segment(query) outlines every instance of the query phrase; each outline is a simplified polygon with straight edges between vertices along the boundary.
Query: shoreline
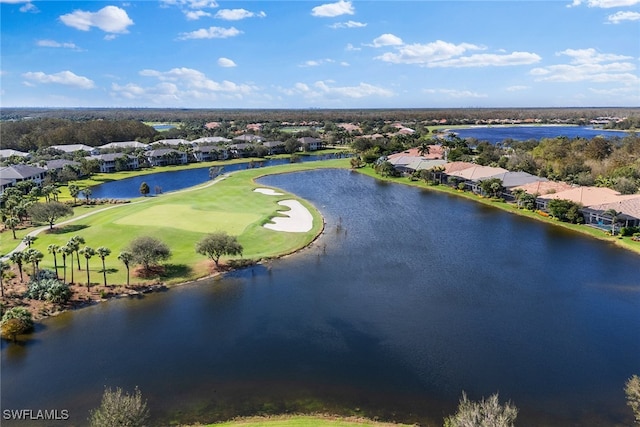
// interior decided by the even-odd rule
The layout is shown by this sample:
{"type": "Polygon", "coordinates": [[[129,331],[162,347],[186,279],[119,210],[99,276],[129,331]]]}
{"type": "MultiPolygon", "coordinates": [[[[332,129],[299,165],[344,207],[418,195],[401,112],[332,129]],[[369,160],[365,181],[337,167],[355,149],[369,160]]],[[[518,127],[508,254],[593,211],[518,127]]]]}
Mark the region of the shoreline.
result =
{"type": "MultiPolygon", "coordinates": [[[[285,253],[253,259],[245,259],[246,265],[242,264],[236,267],[230,267],[228,263],[221,263],[223,268],[219,270],[207,268],[209,272],[205,275],[191,279],[168,284],[160,280],[147,284],[133,284],[129,286],[122,284],[105,286],[101,283],[93,284],[90,292],[85,293],[86,286],[79,282],[73,283],[70,287],[76,287],[83,293],[76,299],[68,302],[51,310],[49,302],[32,300],[18,299],[28,304],[19,303],[11,306],[31,307],[34,322],[40,322],[52,317],[58,316],[64,313],[82,309],[122,298],[134,298],[145,294],[168,291],[173,288],[223,277],[227,273],[238,271],[258,265],[264,265],[274,260],[285,258],[301,252],[311,247],[325,231],[326,221],[320,210],[307,200],[297,198],[304,202],[297,201],[313,216],[305,204],[310,205],[318,214],[320,225],[319,229],[308,243],[285,253]],[[41,306],[38,310],[33,309],[32,305],[41,306]]],[[[55,225],[66,225],[95,214],[121,206],[128,206],[134,203],[142,203],[152,198],[140,198],[130,203],[112,205],[65,221],[55,225]]],[[[176,193],[193,191],[206,188],[226,179],[240,170],[226,173],[209,182],[171,192],[176,193]]],[[[44,226],[27,233],[34,236],[49,230],[49,226],[44,226]]],[[[11,253],[24,249],[25,244],[21,242],[18,246],[4,256],[8,258],[11,253]]],[[[271,175],[266,173],[250,179],[253,185],[257,185],[256,180],[263,176],[271,175]]],[[[9,283],[5,283],[5,302],[11,298],[6,295],[9,283]]],[[[279,210],[273,218],[277,218],[283,212],[279,210]]],[[[25,337],[33,335],[36,331],[22,335],[25,337]]],[[[284,233],[291,232],[283,230],[275,230],[284,233]]],[[[277,174],[291,172],[275,172],[277,174]]],[[[311,233],[312,229],[305,233],[311,233]]]]}

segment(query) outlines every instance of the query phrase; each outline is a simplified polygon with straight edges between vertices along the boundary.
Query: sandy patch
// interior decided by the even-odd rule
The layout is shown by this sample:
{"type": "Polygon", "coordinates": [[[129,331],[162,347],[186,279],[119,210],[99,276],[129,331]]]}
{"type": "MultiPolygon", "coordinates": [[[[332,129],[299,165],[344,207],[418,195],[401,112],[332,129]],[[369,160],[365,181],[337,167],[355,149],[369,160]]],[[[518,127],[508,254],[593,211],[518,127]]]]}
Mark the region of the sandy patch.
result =
{"type": "Polygon", "coordinates": [[[277,192],[272,189],[266,188],[257,188],[252,191],[268,195],[276,196],[277,195],[283,195],[283,193],[277,192]]]}
{"type": "Polygon", "coordinates": [[[278,202],[278,204],[290,208],[290,211],[280,212],[287,217],[275,217],[271,219],[272,223],[265,224],[264,227],[275,231],[294,232],[309,232],[312,228],[313,218],[309,210],[296,200],[285,200],[278,202]]]}

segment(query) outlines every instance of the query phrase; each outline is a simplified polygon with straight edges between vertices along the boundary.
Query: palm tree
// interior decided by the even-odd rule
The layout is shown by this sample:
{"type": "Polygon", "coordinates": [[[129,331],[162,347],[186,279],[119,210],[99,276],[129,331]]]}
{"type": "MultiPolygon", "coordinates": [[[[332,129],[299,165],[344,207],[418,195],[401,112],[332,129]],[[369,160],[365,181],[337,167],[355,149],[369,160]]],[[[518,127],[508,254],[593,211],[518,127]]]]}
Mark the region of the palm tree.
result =
{"type": "Polygon", "coordinates": [[[32,263],[33,267],[33,277],[37,279],[38,275],[38,270],[39,262],[44,258],[44,254],[38,250],[32,248],[28,248],[24,253],[25,260],[32,263]]]}
{"type": "Polygon", "coordinates": [[[78,268],[78,270],[81,270],[80,259],[79,253],[80,247],[81,244],[85,244],[85,239],[79,235],[75,235],[77,236],[73,236],[69,241],[68,244],[69,246],[69,243],[76,253],[77,262],[78,268]]]}
{"type": "Polygon", "coordinates": [[[79,251],[79,253],[82,253],[86,259],[87,284],[87,290],[90,291],[90,275],[89,264],[89,260],[92,256],[96,254],[95,250],[87,246],[84,247],[84,248],[79,251]]]}
{"type": "Polygon", "coordinates": [[[4,272],[9,269],[10,269],[10,265],[4,261],[0,260],[0,294],[3,298],[4,296],[4,272]]]}
{"type": "Polygon", "coordinates": [[[606,215],[611,216],[611,235],[614,236],[615,234],[615,226],[617,222],[619,214],[621,213],[618,212],[614,209],[608,209],[602,214],[606,215]]]}
{"type": "Polygon", "coordinates": [[[20,277],[20,281],[23,282],[23,271],[22,267],[24,258],[23,252],[17,251],[19,252],[15,252],[11,253],[10,258],[11,261],[18,266],[20,277]]]}
{"type": "Polygon", "coordinates": [[[429,145],[426,141],[422,141],[418,149],[418,154],[421,156],[425,156],[429,154],[430,153],[430,149],[429,145]]]}
{"type": "MultiPolygon", "coordinates": [[[[66,282],[66,259],[67,255],[71,254],[72,257],[73,255],[73,251],[68,245],[64,245],[64,246],[59,247],[58,252],[61,253],[63,261],[63,282],[66,282]]],[[[71,284],[73,281],[73,267],[71,270],[72,275],[71,280],[71,284]]],[[[72,267],[73,265],[73,258],[71,261],[72,267]]]]}
{"type": "Polygon", "coordinates": [[[101,258],[102,262],[103,270],[102,268],[104,279],[104,286],[107,287],[107,279],[106,272],[105,259],[109,254],[110,256],[111,250],[108,248],[104,247],[100,247],[96,249],[96,251],[97,255],[101,258]]]}
{"type": "Polygon", "coordinates": [[[23,237],[22,242],[26,244],[28,248],[31,248],[31,246],[35,241],[37,238],[37,237],[29,235],[25,235],[27,236],[23,237]]]}
{"type": "Polygon", "coordinates": [[[14,240],[17,239],[16,234],[16,229],[20,222],[19,218],[18,218],[14,216],[11,216],[5,220],[5,226],[12,230],[14,240]]]}
{"type": "Polygon", "coordinates": [[[59,251],[60,246],[55,244],[51,244],[49,245],[48,246],[48,253],[52,254],[54,259],[54,267],[56,274],[56,278],[58,277],[57,268],[58,270],[57,261],[57,257],[56,255],[59,251]]]}
{"type": "Polygon", "coordinates": [[[123,262],[127,270],[127,287],[129,287],[130,281],[130,264],[133,260],[133,256],[130,252],[124,251],[118,255],[118,259],[123,262]]]}
{"type": "Polygon", "coordinates": [[[82,192],[86,200],[85,204],[88,204],[91,196],[92,195],[92,191],[91,189],[87,187],[88,188],[83,189],[82,192]]]}

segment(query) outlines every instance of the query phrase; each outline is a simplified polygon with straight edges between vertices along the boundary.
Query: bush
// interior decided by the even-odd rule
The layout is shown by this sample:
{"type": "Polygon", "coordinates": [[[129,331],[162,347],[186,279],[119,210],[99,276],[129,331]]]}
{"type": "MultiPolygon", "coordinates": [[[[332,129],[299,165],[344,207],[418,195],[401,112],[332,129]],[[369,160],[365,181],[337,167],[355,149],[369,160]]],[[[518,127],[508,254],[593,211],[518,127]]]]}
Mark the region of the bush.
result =
{"type": "Polygon", "coordinates": [[[447,417],[444,421],[445,427],[513,427],[518,411],[518,409],[509,402],[501,406],[497,393],[485,400],[484,398],[479,402],[469,401],[466,394],[463,391],[462,398],[459,403],[458,411],[455,415],[447,417]]]}
{"type": "Polygon", "coordinates": [[[133,395],[124,394],[121,388],[117,388],[114,392],[110,388],[105,389],[100,407],[91,413],[89,420],[92,427],[112,427],[121,426],[134,427],[143,426],[149,417],[149,412],[146,402],[142,400],[142,396],[140,390],[136,387],[133,395]]]}
{"type": "Polygon", "coordinates": [[[625,236],[632,236],[640,232],[640,227],[631,226],[629,227],[622,227],[620,230],[620,235],[625,236]]]}
{"type": "Polygon", "coordinates": [[[24,296],[31,299],[48,301],[59,304],[67,302],[71,297],[72,293],[68,285],[56,279],[50,278],[31,281],[24,296]]]}
{"type": "Polygon", "coordinates": [[[627,405],[631,408],[634,414],[634,419],[636,425],[640,426],[640,379],[637,375],[633,375],[625,384],[625,393],[627,401],[627,405]]]}
{"type": "Polygon", "coordinates": [[[34,324],[31,313],[25,307],[14,307],[7,310],[2,317],[0,324],[0,328],[3,337],[14,340],[15,341],[17,335],[29,332],[33,330],[34,324]]]}

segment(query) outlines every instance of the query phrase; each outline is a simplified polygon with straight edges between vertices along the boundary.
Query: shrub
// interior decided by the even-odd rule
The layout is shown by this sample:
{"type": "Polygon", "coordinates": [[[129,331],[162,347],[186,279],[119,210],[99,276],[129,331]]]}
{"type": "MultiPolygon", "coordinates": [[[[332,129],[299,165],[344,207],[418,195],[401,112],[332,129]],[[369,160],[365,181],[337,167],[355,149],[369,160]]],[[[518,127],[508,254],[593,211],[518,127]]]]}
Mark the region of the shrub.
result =
{"type": "Polygon", "coordinates": [[[32,299],[48,301],[59,304],[67,302],[71,297],[71,291],[68,285],[56,279],[50,278],[31,281],[25,294],[25,297],[32,299]]]}
{"type": "Polygon", "coordinates": [[[134,427],[143,426],[149,417],[149,412],[146,401],[142,401],[142,395],[137,386],[133,395],[123,393],[122,388],[116,388],[115,392],[109,388],[104,391],[100,407],[96,410],[91,412],[89,420],[92,427],[108,427],[121,426],[134,427]]]}
{"type": "Polygon", "coordinates": [[[0,327],[2,334],[5,338],[9,338],[15,341],[17,335],[29,332],[33,330],[34,324],[31,313],[25,307],[14,307],[5,311],[0,322],[0,327]]]}
{"type": "Polygon", "coordinates": [[[459,403],[458,411],[455,415],[447,417],[444,421],[445,427],[513,427],[518,411],[518,409],[509,402],[501,406],[497,393],[485,400],[484,398],[479,402],[469,401],[466,394],[463,391],[462,398],[459,403]]]}
{"type": "Polygon", "coordinates": [[[633,375],[625,384],[625,393],[627,401],[627,405],[631,408],[634,414],[634,419],[636,425],[640,426],[640,379],[637,375],[633,375]]]}
{"type": "Polygon", "coordinates": [[[625,236],[632,236],[640,232],[640,227],[631,226],[629,227],[622,227],[620,230],[620,235],[625,236]]]}

